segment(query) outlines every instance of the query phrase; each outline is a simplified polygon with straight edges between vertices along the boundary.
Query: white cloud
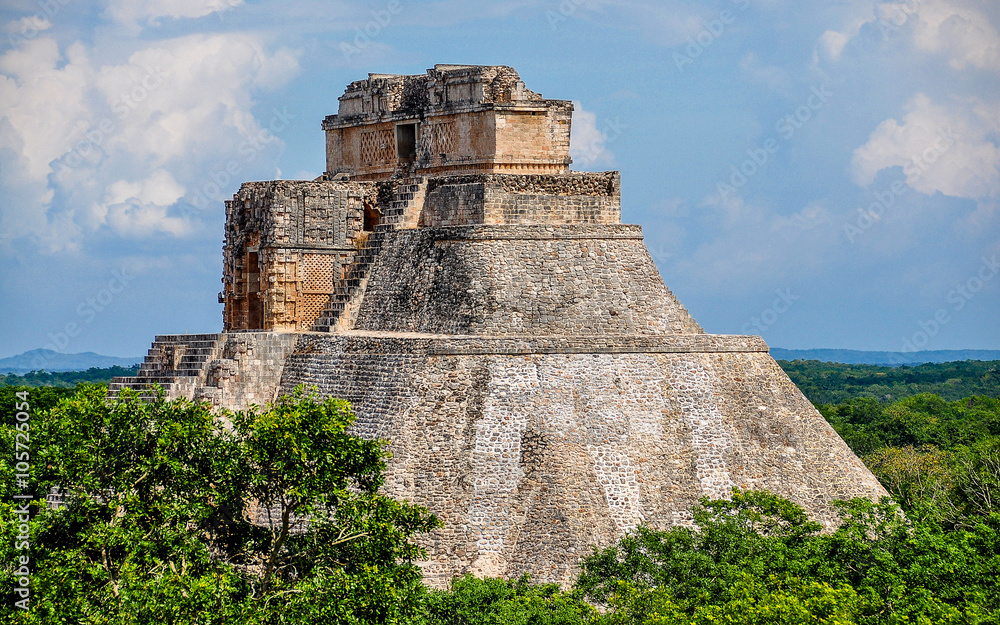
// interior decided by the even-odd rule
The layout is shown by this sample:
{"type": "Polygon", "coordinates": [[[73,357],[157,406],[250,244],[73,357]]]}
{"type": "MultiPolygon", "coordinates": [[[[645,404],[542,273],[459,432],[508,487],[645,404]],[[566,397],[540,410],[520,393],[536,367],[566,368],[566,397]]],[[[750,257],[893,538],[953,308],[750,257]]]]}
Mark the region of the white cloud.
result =
{"type": "Polygon", "coordinates": [[[184,188],[178,184],[171,174],[165,170],[159,169],[143,180],[131,182],[124,180],[116,181],[109,186],[107,193],[107,202],[112,205],[134,199],[144,203],[149,203],[164,206],[170,206],[184,195],[184,188]]]}
{"type": "Polygon", "coordinates": [[[787,69],[779,66],[763,64],[755,52],[749,51],[740,58],[739,66],[743,75],[753,82],[764,85],[770,89],[785,93],[789,92],[793,82],[787,69]]]}
{"type": "Polygon", "coordinates": [[[814,61],[818,61],[817,56],[821,51],[826,58],[835,61],[839,59],[845,47],[859,32],[863,25],[870,22],[874,19],[873,4],[872,0],[845,0],[845,1],[823,6],[823,11],[839,14],[842,25],[841,30],[826,30],[820,37],[814,56],[814,61]]]}
{"type": "Polygon", "coordinates": [[[737,295],[751,293],[760,289],[812,279],[826,268],[840,245],[835,216],[825,201],[812,201],[790,215],[779,214],[772,207],[734,195],[725,198],[712,194],[704,198],[699,207],[685,221],[698,223],[697,230],[708,234],[691,239],[699,242],[695,248],[674,249],[671,271],[689,283],[696,283],[705,293],[737,295]]]}
{"type": "Polygon", "coordinates": [[[575,165],[585,168],[589,168],[613,166],[615,162],[615,155],[608,149],[607,145],[617,139],[622,128],[617,119],[612,122],[604,122],[599,125],[596,113],[585,110],[579,101],[574,101],[574,105],[570,149],[570,153],[575,165]]]}
{"type": "Polygon", "coordinates": [[[151,203],[143,202],[135,198],[131,198],[127,201],[106,206],[106,222],[118,235],[139,238],[148,236],[152,233],[161,232],[177,236],[183,236],[192,230],[190,222],[182,218],[169,215],[167,207],[151,203]]]}
{"type": "Polygon", "coordinates": [[[38,15],[25,17],[7,22],[3,27],[3,31],[15,35],[19,35],[23,37],[32,38],[40,32],[44,31],[52,27],[51,21],[44,17],[39,13],[38,15]]]}
{"type": "Polygon", "coordinates": [[[982,9],[984,3],[977,0],[925,0],[917,3],[889,3],[878,6],[878,11],[883,30],[912,23],[912,41],[919,50],[947,55],[950,66],[956,69],[963,69],[968,66],[1000,72],[1000,35],[990,23],[987,15],[982,9]]]}
{"type": "MultiPolygon", "coordinates": [[[[235,34],[189,36],[151,42],[144,48],[117,62],[95,66],[93,51],[78,42],[61,51],[53,38],[39,37],[0,55],[0,99],[6,106],[0,113],[0,180],[13,191],[0,208],[0,225],[53,250],[76,247],[88,233],[107,225],[115,233],[132,237],[161,232],[181,236],[190,231],[168,208],[204,181],[207,172],[225,165],[250,137],[260,137],[268,123],[257,121],[252,111],[256,91],[281,87],[299,70],[295,52],[285,49],[268,51],[256,35],[235,34]]],[[[272,135],[253,155],[277,152],[283,143],[272,135]]]]}
{"type": "Polygon", "coordinates": [[[895,40],[910,42],[916,50],[944,56],[951,67],[959,70],[971,67],[1000,72],[1000,35],[991,23],[988,7],[991,0],[907,0],[903,2],[874,2],[865,0],[847,3],[845,10],[848,14],[844,30],[827,30],[820,37],[817,50],[833,61],[838,60],[847,44],[860,33],[863,26],[870,24],[884,42],[895,40]]]}
{"type": "Polygon", "coordinates": [[[860,185],[869,186],[881,170],[897,166],[902,167],[908,185],[923,193],[932,194],[938,191],[946,195],[969,198],[1000,197],[1000,146],[997,139],[1000,132],[1000,109],[973,98],[960,101],[955,100],[946,105],[933,103],[926,95],[919,94],[906,105],[907,112],[900,120],[888,119],[879,124],[865,144],[854,151],[851,162],[853,179],[860,185]]]}
{"type": "Polygon", "coordinates": [[[161,18],[196,18],[243,5],[243,0],[146,0],[139,2],[132,0],[110,0],[108,4],[107,13],[114,21],[127,26],[134,27],[143,23],[156,25],[161,18]]]}
{"type": "Polygon", "coordinates": [[[831,30],[827,30],[820,36],[820,45],[827,56],[834,60],[838,59],[846,44],[852,37],[853,33],[843,32],[839,32],[831,30]]]}

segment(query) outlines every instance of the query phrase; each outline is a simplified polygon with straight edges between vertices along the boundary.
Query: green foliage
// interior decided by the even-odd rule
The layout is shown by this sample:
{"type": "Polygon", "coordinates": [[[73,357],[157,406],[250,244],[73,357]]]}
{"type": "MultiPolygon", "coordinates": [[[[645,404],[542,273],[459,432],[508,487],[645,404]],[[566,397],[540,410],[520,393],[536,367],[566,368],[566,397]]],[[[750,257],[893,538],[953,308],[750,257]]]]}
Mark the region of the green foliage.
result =
{"type": "Polygon", "coordinates": [[[14,374],[0,375],[0,387],[7,386],[52,387],[71,389],[82,383],[100,384],[110,382],[113,377],[134,376],[138,370],[138,365],[131,367],[114,366],[105,368],[92,367],[84,371],[55,372],[33,371],[22,374],[14,374]]]}
{"type": "Polygon", "coordinates": [[[637,588],[655,588],[667,592],[683,611],[706,602],[714,604],[726,600],[734,584],[745,574],[762,577],[779,572],[788,575],[807,575],[812,573],[808,538],[818,533],[822,526],[809,520],[800,507],[775,495],[752,491],[734,493],[732,500],[703,501],[694,511],[694,528],[680,527],[662,533],[642,526],[614,546],[597,552],[584,561],[577,587],[593,599],[605,603],[618,589],[617,582],[624,581],[637,588]]]}
{"type": "Polygon", "coordinates": [[[1000,397],[1000,361],[964,361],[893,367],[869,365],[854,365],[815,361],[816,360],[777,361],[793,381],[812,402],[819,404],[835,404],[858,398],[868,398],[883,402],[889,402],[924,393],[936,394],[948,402],[971,396],[1000,397]]]}
{"type": "Polygon", "coordinates": [[[947,401],[936,395],[919,394],[888,404],[868,398],[856,398],[834,406],[825,405],[817,407],[852,449],[860,456],[893,497],[911,517],[950,526],[974,526],[978,518],[1000,511],[1000,398],[976,397],[947,401]]]}
{"type": "Polygon", "coordinates": [[[863,455],[887,446],[896,447],[933,445],[944,450],[975,443],[989,437],[1000,435],[1000,398],[971,397],[949,402],[935,395],[920,394],[886,405],[864,398],[850,400],[837,406],[819,406],[819,410],[856,452],[863,455]]]}
{"type": "Polygon", "coordinates": [[[749,574],[743,574],[735,582],[730,592],[731,597],[723,603],[698,605],[687,614],[676,604],[669,592],[661,588],[639,589],[626,582],[618,582],[615,593],[609,599],[609,612],[600,619],[600,625],[707,625],[719,623],[754,625],[799,625],[816,624],[845,625],[855,623],[861,612],[862,600],[849,585],[835,588],[823,583],[792,578],[785,582],[772,575],[762,582],[749,574]]]}
{"type": "Polygon", "coordinates": [[[596,611],[581,599],[580,593],[563,593],[557,584],[531,584],[527,575],[517,580],[506,580],[493,578],[481,579],[468,575],[452,579],[450,591],[436,591],[429,594],[426,609],[427,625],[575,625],[583,623],[596,617],[596,611]]]}
{"type": "MultiPolygon", "coordinates": [[[[64,505],[54,509],[41,500],[34,502],[32,564],[32,611],[14,610],[8,601],[0,610],[3,622],[26,623],[402,623],[417,615],[425,592],[413,560],[423,553],[410,542],[412,535],[437,527],[438,521],[422,509],[381,496],[377,492],[387,452],[383,443],[364,441],[345,433],[354,418],[344,401],[320,401],[300,391],[262,412],[253,410],[231,416],[232,429],[225,428],[206,406],[184,401],[144,401],[127,392],[119,401],[107,401],[103,386],[91,386],[32,418],[33,490],[41,494],[56,486],[63,494],[64,505]],[[254,514],[261,503],[275,515],[254,514]]],[[[6,504],[0,519],[0,561],[15,561],[13,504],[6,504]]],[[[0,471],[7,472],[13,453],[13,427],[9,418],[0,428],[0,471]]],[[[13,570],[2,569],[0,584],[12,587],[13,570]]]]}
{"type": "Polygon", "coordinates": [[[703,501],[694,518],[697,529],[679,528],[663,531],[640,528],[609,549],[597,550],[583,562],[578,588],[610,609],[605,619],[613,623],[807,623],[995,622],[1000,616],[1000,514],[987,515],[972,528],[944,531],[937,524],[909,521],[892,502],[853,501],[842,504],[843,523],[831,533],[821,533],[796,505],[768,493],[735,492],[732,501],[703,501]]]}
{"type": "Polygon", "coordinates": [[[0,386],[0,423],[13,423],[16,412],[16,404],[20,402],[17,398],[17,393],[29,392],[30,398],[30,407],[33,413],[41,413],[55,407],[62,399],[73,396],[77,390],[69,388],[47,387],[13,386],[0,386]]]}
{"type": "MultiPolygon", "coordinates": [[[[224,415],[226,426],[204,406],[188,402],[144,401],[126,393],[121,401],[106,401],[104,386],[81,385],[77,393],[57,388],[0,387],[0,562],[14,562],[13,464],[16,391],[29,390],[32,409],[32,490],[38,494],[60,487],[65,504],[57,509],[35,500],[32,527],[32,612],[0,608],[0,623],[146,623],[503,625],[648,625],[721,623],[1000,623],[1000,398],[939,396],[914,392],[936,382],[926,379],[939,366],[952,388],[975,383],[987,389],[994,371],[973,362],[966,370],[952,364],[893,369],[902,377],[884,387],[906,391],[901,399],[852,396],[839,405],[822,405],[820,410],[889,490],[896,503],[861,500],[840,503],[841,524],[825,530],[796,505],[768,492],[735,492],[730,500],[703,500],[693,513],[693,525],[660,532],[643,526],[585,560],[574,590],[520,580],[455,578],[448,591],[426,591],[414,561],[425,556],[411,538],[440,525],[427,511],[380,495],[387,453],[384,443],[361,440],[347,433],[353,418],[347,402],[317,399],[300,390],[266,409],[224,415]]],[[[13,567],[0,568],[0,584],[12,587],[13,567]]]]}

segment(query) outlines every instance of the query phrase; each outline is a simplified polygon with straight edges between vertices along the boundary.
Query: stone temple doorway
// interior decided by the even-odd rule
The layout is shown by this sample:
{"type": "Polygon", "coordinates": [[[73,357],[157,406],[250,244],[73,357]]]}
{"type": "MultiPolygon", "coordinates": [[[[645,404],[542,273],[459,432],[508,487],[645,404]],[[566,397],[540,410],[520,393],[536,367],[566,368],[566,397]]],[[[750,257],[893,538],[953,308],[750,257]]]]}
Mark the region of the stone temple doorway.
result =
{"type": "Polygon", "coordinates": [[[414,122],[410,124],[399,124],[395,126],[396,134],[397,157],[401,163],[408,163],[414,161],[416,157],[416,134],[417,126],[414,122]]]}

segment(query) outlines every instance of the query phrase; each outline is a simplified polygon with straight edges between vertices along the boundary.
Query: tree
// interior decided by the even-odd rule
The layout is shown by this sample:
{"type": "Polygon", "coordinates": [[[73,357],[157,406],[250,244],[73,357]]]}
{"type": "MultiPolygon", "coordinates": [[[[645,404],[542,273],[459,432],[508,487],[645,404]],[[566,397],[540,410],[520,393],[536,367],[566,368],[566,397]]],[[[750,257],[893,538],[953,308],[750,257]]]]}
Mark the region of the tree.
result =
{"type": "Polygon", "coordinates": [[[569,593],[561,591],[558,584],[531,584],[527,574],[516,580],[491,578],[481,579],[469,575],[453,578],[449,591],[435,591],[430,593],[426,610],[427,625],[580,625],[594,619],[598,613],[583,600],[579,593],[569,593]]]}
{"type": "MultiPolygon", "coordinates": [[[[34,502],[32,565],[32,609],[26,612],[3,605],[4,622],[29,623],[81,622],[94,623],[399,623],[418,611],[423,595],[418,569],[411,562],[423,554],[411,541],[413,535],[439,524],[425,510],[378,495],[387,451],[383,442],[365,441],[346,433],[354,418],[345,402],[318,399],[300,391],[268,408],[231,415],[231,430],[205,405],[182,400],[167,402],[161,393],[150,402],[126,392],[119,400],[108,400],[103,387],[84,387],[73,397],[32,418],[35,493],[61,488],[63,505],[50,508],[42,499],[34,502]],[[275,503],[281,523],[264,523],[257,502],[275,503]]],[[[9,506],[0,522],[0,558],[12,562],[14,525],[9,506]]],[[[10,422],[0,428],[4,463],[12,456],[10,422]]],[[[2,570],[0,581],[9,589],[13,572],[2,570]]]]}
{"type": "Polygon", "coordinates": [[[584,560],[577,587],[593,600],[606,605],[612,625],[627,624],[728,622],[747,623],[800,623],[995,622],[1000,612],[1000,514],[985,515],[973,528],[948,530],[933,522],[908,519],[892,501],[874,502],[862,499],[839,503],[842,523],[825,534],[797,505],[770,493],[734,491],[731,501],[702,501],[694,516],[697,529],[677,528],[661,531],[641,527],[609,548],[598,550],[584,560]]]}

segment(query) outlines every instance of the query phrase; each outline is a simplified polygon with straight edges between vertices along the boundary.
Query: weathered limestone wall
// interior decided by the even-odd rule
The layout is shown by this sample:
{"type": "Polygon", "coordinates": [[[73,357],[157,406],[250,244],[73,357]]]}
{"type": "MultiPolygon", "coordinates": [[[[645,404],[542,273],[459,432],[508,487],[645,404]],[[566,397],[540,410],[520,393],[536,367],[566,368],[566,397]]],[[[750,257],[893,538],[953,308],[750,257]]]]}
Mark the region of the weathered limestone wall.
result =
{"type": "Polygon", "coordinates": [[[316,386],[324,394],[350,400],[358,418],[355,429],[361,436],[391,440],[393,455],[388,468],[386,494],[430,507],[445,524],[423,541],[431,557],[422,565],[429,582],[440,587],[462,572],[513,577],[528,572],[538,581],[568,583],[593,545],[608,545],[642,521],[659,528],[691,523],[690,509],[700,496],[723,497],[733,487],[767,489],[796,501],[824,523],[834,520],[833,498],[880,497],[885,491],[769,356],[761,340],[748,337],[691,336],[638,339],[581,336],[574,339],[509,340],[412,338],[306,335],[287,363],[281,384],[283,393],[300,383],[316,386]]]}
{"type": "Polygon", "coordinates": [[[572,112],[572,104],[568,102],[548,101],[544,111],[498,110],[495,117],[495,159],[498,163],[521,164],[553,164],[568,165],[572,112]]]}
{"type": "Polygon", "coordinates": [[[242,410],[251,405],[262,406],[277,399],[281,375],[288,355],[292,353],[301,335],[293,333],[255,332],[223,333],[219,356],[208,363],[206,369],[205,386],[198,389],[193,398],[211,401],[214,406],[235,411],[242,410]]]}
{"type": "Polygon", "coordinates": [[[397,231],[387,235],[382,253],[371,274],[355,326],[359,330],[444,334],[529,335],[619,334],[698,334],[702,330],[665,286],[642,241],[639,226],[615,225],[569,226],[478,226],[397,231]]]}
{"type": "Polygon", "coordinates": [[[530,110],[471,110],[370,123],[364,125],[329,128],[326,133],[327,171],[332,174],[341,172],[350,174],[355,180],[381,180],[393,175],[401,163],[395,127],[400,124],[416,124],[415,173],[422,175],[439,175],[454,172],[483,172],[524,174],[541,173],[553,174],[567,172],[569,163],[569,137],[573,108],[556,103],[547,107],[537,106],[530,110]]]}
{"type": "Polygon", "coordinates": [[[378,206],[380,186],[374,183],[356,183],[335,181],[270,181],[244,184],[232,200],[226,202],[227,219],[224,252],[223,285],[220,301],[224,304],[224,326],[226,330],[268,329],[297,330],[308,329],[326,305],[334,288],[334,280],[342,277],[346,266],[352,261],[358,247],[355,242],[365,226],[365,208],[378,206]]]}
{"type": "Polygon", "coordinates": [[[526,88],[514,69],[503,66],[437,66],[423,75],[412,76],[371,74],[368,79],[352,83],[341,98],[338,114],[324,119],[328,174],[346,173],[358,180],[382,180],[405,168],[418,175],[434,175],[457,172],[536,173],[565,173],[570,165],[569,147],[573,105],[570,101],[547,100],[526,88]],[[399,140],[412,132],[416,149],[408,151],[409,139],[399,140]]]}
{"type": "Polygon", "coordinates": [[[434,178],[428,183],[428,193],[418,223],[420,227],[441,227],[480,224],[552,224],[618,224],[621,220],[620,193],[620,174],[615,172],[551,175],[475,175],[434,178]]]}

